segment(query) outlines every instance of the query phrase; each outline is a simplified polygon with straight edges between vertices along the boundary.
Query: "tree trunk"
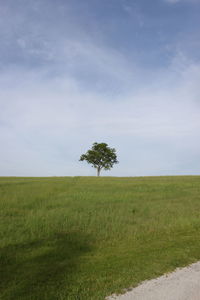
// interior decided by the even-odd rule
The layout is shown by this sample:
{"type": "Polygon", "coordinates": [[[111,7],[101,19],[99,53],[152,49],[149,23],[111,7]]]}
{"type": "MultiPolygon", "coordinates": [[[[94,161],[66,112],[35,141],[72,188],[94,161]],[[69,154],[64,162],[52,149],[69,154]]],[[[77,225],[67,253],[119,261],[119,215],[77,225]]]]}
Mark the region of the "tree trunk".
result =
{"type": "Polygon", "coordinates": [[[97,176],[100,176],[100,172],[101,170],[99,166],[97,169],[97,176]]]}

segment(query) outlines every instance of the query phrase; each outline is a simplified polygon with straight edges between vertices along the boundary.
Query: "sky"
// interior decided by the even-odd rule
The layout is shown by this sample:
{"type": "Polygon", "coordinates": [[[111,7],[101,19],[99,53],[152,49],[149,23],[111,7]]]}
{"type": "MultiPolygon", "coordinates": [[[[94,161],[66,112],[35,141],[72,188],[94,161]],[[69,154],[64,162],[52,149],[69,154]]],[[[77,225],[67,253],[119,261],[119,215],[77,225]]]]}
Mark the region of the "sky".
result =
{"type": "Polygon", "coordinates": [[[43,0],[0,0],[0,176],[93,176],[97,172],[85,162],[79,162],[80,155],[86,152],[94,142],[104,142],[116,149],[119,162],[111,171],[101,172],[105,176],[196,175],[200,173],[200,0],[43,0]]]}

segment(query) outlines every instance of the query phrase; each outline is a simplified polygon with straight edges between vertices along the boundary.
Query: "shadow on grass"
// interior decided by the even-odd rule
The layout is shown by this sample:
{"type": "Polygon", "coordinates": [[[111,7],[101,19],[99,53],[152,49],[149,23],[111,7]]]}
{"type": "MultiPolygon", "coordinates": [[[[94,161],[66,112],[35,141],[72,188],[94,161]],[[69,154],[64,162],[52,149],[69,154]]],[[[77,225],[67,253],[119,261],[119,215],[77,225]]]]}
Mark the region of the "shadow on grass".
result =
{"type": "MultiPolygon", "coordinates": [[[[74,282],[78,276],[80,259],[81,255],[91,250],[87,242],[87,237],[80,234],[60,234],[50,239],[37,241],[25,244],[19,244],[6,247],[0,250],[0,275],[1,279],[0,286],[1,300],[14,300],[23,299],[42,300],[46,299],[50,300],[63,299],[68,299],[68,295],[73,295],[72,287],[74,282]]],[[[76,293],[73,299],[79,299],[76,293]]]]}

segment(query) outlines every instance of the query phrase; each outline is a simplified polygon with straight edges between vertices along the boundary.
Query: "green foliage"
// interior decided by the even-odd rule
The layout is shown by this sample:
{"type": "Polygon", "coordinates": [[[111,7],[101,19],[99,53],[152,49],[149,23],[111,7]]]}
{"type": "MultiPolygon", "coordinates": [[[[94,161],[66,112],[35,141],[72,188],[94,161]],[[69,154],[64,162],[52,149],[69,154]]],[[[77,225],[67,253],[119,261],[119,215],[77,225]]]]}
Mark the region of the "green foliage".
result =
{"type": "Polygon", "coordinates": [[[103,300],[108,295],[136,285],[140,282],[157,276],[200,259],[200,176],[195,176],[181,177],[107,178],[84,177],[48,178],[0,178],[0,300],[103,300]]]}
{"type": "Polygon", "coordinates": [[[113,166],[113,165],[118,163],[117,159],[116,150],[113,148],[107,147],[109,146],[105,143],[97,143],[95,142],[90,150],[87,151],[86,154],[81,155],[80,160],[81,161],[87,161],[87,163],[92,164],[93,167],[97,169],[97,175],[99,176],[102,169],[106,170],[110,170],[113,166]]]}

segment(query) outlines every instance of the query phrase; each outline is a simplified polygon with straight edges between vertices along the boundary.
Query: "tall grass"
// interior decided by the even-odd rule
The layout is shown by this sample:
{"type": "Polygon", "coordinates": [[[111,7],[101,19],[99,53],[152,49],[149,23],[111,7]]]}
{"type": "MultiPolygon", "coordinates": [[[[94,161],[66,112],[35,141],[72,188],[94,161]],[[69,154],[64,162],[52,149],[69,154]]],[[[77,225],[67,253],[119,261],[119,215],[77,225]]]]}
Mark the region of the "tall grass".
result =
{"type": "Polygon", "coordinates": [[[200,259],[200,176],[183,177],[106,178],[79,177],[45,178],[0,178],[0,208],[1,216],[0,231],[1,239],[0,292],[2,300],[29,300],[104,299],[105,296],[137,284],[144,279],[155,277],[176,267],[185,265],[200,259]]]}

